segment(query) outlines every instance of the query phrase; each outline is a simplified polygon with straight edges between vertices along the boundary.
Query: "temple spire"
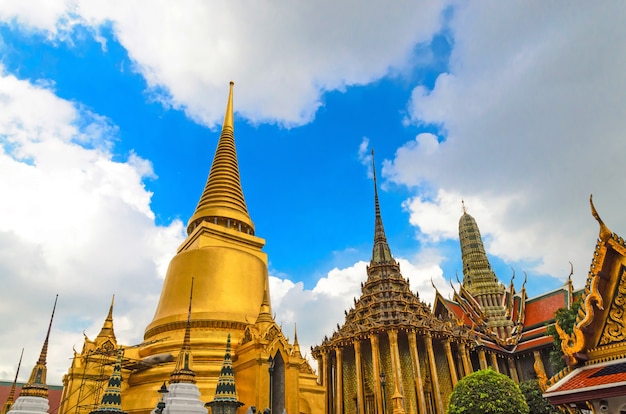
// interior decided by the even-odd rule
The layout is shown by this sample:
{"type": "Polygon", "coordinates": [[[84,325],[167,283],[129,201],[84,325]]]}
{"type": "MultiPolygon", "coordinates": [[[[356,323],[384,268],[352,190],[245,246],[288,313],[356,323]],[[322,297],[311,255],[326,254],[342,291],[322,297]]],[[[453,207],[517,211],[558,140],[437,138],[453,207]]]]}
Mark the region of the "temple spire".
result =
{"type": "Polygon", "coordinates": [[[221,370],[218,379],[214,400],[206,404],[208,406],[212,408],[213,412],[236,412],[234,411],[244,403],[238,401],[235,383],[235,380],[230,351],[231,350],[230,339],[230,332],[227,338],[226,350],[221,370]]]}
{"type": "Polygon", "coordinates": [[[473,217],[464,210],[464,212],[459,222],[459,235],[463,267],[463,286],[474,295],[487,292],[492,293],[499,290],[499,282],[489,263],[478,226],[473,217]]]}
{"type": "Polygon", "coordinates": [[[190,340],[191,322],[191,315],[193,292],[194,278],[192,277],[191,283],[188,312],[186,328],[183,342],[174,371],[170,374],[170,383],[195,383],[195,372],[191,369],[192,360],[190,340]]]}
{"type": "Polygon", "coordinates": [[[121,387],[122,379],[121,366],[124,353],[124,349],[120,347],[118,350],[115,364],[106,389],[97,410],[89,412],[92,414],[127,414],[122,410],[121,399],[121,387]]]}
{"type": "Polygon", "coordinates": [[[375,206],[375,224],[374,243],[371,262],[371,265],[374,265],[388,263],[395,263],[390,251],[387,241],[382,220],[378,195],[377,188],[376,170],[374,160],[374,150],[371,151],[372,159],[372,165],[374,184],[375,206]]]}
{"type": "Polygon", "coordinates": [[[21,365],[24,349],[23,347],[21,353],[20,358],[18,364],[16,373],[11,389],[2,410],[2,414],[7,414],[10,410],[12,405],[13,405],[15,394],[17,381],[21,365]]]}
{"type": "Polygon", "coordinates": [[[203,221],[209,222],[238,231],[254,235],[254,225],[248,213],[241,185],[234,136],[233,90],[234,82],[231,82],[227,106],[221,133],[207,182],[195,211],[189,221],[187,231],[189,235],[203,221]]]}
{"type": "Polygon", "coordinates": [[[112,313],[113,315],[114,302],[115,296],[113,295],[108,313],[104,323],[99,334],[98,334],[97,338],[115,338],[113,326],[113,320],[112,313]]]}
{"type": "Polygon", "coordinates": [[[46,336],[38,361],[32,371],[29,380],[22,388],[20,396],[27,396],[42,397],[47,399],[48,395],[48,387],[46,383],[47,368],[46,363],[49,337],[56,307],[58,297],[57,293],[55,300],[46,336]]]}

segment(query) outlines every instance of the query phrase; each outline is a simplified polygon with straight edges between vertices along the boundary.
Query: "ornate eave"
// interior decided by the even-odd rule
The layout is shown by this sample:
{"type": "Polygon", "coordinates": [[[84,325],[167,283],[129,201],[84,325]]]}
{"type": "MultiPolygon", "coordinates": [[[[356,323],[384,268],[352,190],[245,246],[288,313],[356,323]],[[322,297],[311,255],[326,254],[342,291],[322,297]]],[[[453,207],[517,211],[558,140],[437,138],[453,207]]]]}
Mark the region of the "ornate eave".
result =
{"type": "Polygon", "coordinates": [[[626,351],[626,244],[623,238],[609,230],[599,216],[590,197],[592,214],[600,226],[599,235],[595,248],[583,295],[581,308],[575,322],[572,335],[565,333],[557,323],[556,327],[562,340],[562,349],[568,360],[568,365],[574,366],[586,361],[608,360],[612,358],[622,356],[626,351]]]}

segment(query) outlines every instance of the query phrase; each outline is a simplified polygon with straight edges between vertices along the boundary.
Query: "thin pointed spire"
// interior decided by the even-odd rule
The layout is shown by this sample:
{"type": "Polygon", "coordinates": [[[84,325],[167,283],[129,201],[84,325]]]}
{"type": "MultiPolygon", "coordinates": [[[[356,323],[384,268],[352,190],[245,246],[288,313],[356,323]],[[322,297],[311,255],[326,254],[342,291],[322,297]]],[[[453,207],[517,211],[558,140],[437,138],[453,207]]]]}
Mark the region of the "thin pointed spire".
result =
{"type": "Polygon", "coordinates": [[[100,404],[97,410],[90,412],[90,414],[111,414],[115,413],[122,414],[127,414],[122,410],[121,399],[121,389],[122,377],[121,368],[124,351],[121,347],[118,350],[115,364],[106,389],[103,396],[100,404]]]}
{"type": "Polygon", "coordinates": [[[18,377],[21,365],[23,355],[24,351],[24,348],[22,348],[21,354],[19,360],[15,377],[10,391],[6,401],[3,407],[2,412],[3,414],[7,414],[11,409],[14,402],[16,387],[18,377]]]}
{"type": "Polygon", "coordinates": [[[301,356],[301,352],[298,340],[297,333],[297,326],[294,322],[294,335],[293,350],[293,354],[300,356],[301,356]]]}
{"type": "Polygon", "coordinates": [[[115,295],[113,295],[108,313],[104,323],[99,334],[98,334],[97,338],[111,338],[111,337],[115,338],[113,320],[113,312],[115,295]]]}
{"type": "Polygon", "coordinates": [[[47,399],[48,395],[48,387],[46,383],[47,368],[46,363],[49,337],[56,307],[58,298],[58,294],[57,293],[55,300],[45,340],[39,357],[38,361],[32,371],[29,380],[22,388],[20,396],[27,396],[42,397],[47,399]]]}
{"type": "Polygon", "coordinates": [[[186,328],[183,342],[174,371],[170,374],[170,383],[195,383],[195,373],[192,369],[192,360],[190,340],[191,324],[191,316],[193,293],[194,278],[192,276],[191,283],[188,313],[186,328]]]}
{"type": "Polygon", "coordinates": [[[269,290],[267,285],[264,290],[263,299],[260,308],[259,314],[256,321],[256,324],[263,323],[271,323],[274,321],[272,316],[271,309],[271,305],[269,297],[269,290]]]}
{"type": "Polygon", "coordinates": [[[189,221],[187,231],[189,235],[203,220],[248,234],[254,234],[254,225],[248,213],[240,180],[234,134],[233,88],[235,83],[231,81],[228,101],[221,133],[207,182],[195,211],[189,221]]]}
{"type": "Polygon", "coordinates": [[[371,264],[380,264],[394,262],[387,241],[382,220],[377,188],[377,182],[374,158],[374,150],[371,151],[372,159],[372,165],[374,185],[375,205],[375,222],[374,245],[372,255],[371,264]]]}

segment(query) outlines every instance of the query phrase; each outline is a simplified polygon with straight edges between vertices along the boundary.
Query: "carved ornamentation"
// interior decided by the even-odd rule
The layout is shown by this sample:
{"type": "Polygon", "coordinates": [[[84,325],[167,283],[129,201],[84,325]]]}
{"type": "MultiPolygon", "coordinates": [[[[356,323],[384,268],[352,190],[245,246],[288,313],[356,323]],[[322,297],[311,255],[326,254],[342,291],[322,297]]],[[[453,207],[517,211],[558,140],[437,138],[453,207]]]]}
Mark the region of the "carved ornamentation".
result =
{"type": "Polygon", "coordinates": [[[626,299],[626,270],[623,266],[620,270],[620,274],[617,292],[611,305],[603,332],[600,341],[600,346],[617,342],[622,342],[626,340],[626,321],[625,317],[626,299]]]}

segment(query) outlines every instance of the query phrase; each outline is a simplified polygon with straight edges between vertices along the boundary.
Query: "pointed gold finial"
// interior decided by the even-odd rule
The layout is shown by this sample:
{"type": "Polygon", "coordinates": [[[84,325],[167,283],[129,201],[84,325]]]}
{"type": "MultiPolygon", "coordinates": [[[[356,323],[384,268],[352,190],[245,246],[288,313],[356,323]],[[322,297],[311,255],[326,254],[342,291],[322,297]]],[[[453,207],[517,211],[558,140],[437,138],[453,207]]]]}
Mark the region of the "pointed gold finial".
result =
{"type": "Polygon", "coordinates": [[[194,213],[188,222],[187,233],[191,234],[203,221],[247,234],[254,235],[254,225],[248,213],[241,184],[234,136],[233,83],[231,81],[228,101],[221,133],[205,187],[194,213]]]}
{"type": "Polygon", "coordinates": [[[232,80],[230,83],[229,95],[225,114],[222,128],[231,128],[234,132],[234,122],[233,99],[233,95],[234,83],[232,80]]]}
{"type": "Polygon", "coordinates": [[[605,224],[600,217],[593,203],[593,197],[591,193],[590,198],[590,204],[592,212],[593,217],[597,220],[600,226],[599,239],[605,242],[612,236],[612,233],[605,224]]]}
{"type": "Polygon", "coordinates": [[[113,312],[115,295],[112,295],[112,298],[109,310],[107,316],[99,334],[98,333],[97,339],[106,339],[115,338],[113,320],[113,315],[112,317],[113,312]]]}
{"type": "Polygon", "coordinates": [[[264,290],[263,298],[260,309],[259,314],[256,321],[256,324],[263,323],[272,323],[274,320],[272,316],[271,306],[269,296],[269,290],[267,285],[264,290]]]}
{"type": "Polygon", "coordinates": [[[24,349],[23,347],[21,353],[20,358],[18,364],[16,374],[13,383],[6,401],[3,407],[2,412],[3,414],[7,414],[10,411],[12,406],[14,402],[14,398],[15,394],[17,381],[21,365],[24,349]]]}
{"type": "Polygon", "coordinates": [[[464,199],[462,199],[462,210],[463,214],[466,214],[467,212],[466,205],[465,207],[464,199]]]}

